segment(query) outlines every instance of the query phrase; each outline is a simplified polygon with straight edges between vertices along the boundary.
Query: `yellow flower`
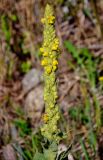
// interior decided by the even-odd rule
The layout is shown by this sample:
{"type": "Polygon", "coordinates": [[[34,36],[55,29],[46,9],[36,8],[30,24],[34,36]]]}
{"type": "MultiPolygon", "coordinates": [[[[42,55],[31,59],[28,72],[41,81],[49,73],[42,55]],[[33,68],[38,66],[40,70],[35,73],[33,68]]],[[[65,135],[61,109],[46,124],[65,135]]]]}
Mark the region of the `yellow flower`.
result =
{"type": "Polygon", "coordinates": [[[55,44],[57,44],[58,46],[59,42],[58,38],[55,38],[55,44]]]}
{"type": "Polygon", "coordinates": [[[53,16],[49,16],[48,18],[48,22],[49,24],[53,24],[55,19],[55,17],[53,16]]]}
{"type": "Polygon", "coordinates": [[[58,38],[55,38],[54,43],[52,46],[52,50],[57,50],[59,45],[59,41],[58,38]]]}
{"type": "Polygon", "coordinates": [[[45,18],[41,18],[41,21],[44,25],[45,21],[45,18]]]}
{"type": "Polygon", "coordinates": [[[43,121],[46,123],[49,119],[47,114],[44,114],[42,117],[43,121]]]}
{"type": "Polygon", "coordinates": [[[48,52],[44,52],[43,55],[44,56],[48,56],[48,52]]]}
{"type": "Polygon", "coordinates": [[[54,66],[58,65],[58,61],[57,60],[53,60],[53,66],[54,66]]]}
{"type": "Polygon", "coordinates": [[[48,63],[47,59],[43,59],[41,62],[42,67],[43,66],[46,66],[48,63]]]}
{"type": "Polygon", "coordinates": [[[47,68],[46,66],[46,70],[45,68],[47,74],[50,74],[52,70],[52,69],[49,65],[47,68]]]}
{"type": "Polygon", "coordinates": [[[53,58],[55,56],[52,54],[51,53],[50,58],[53,58]]]}
{"type": "Polygon", "coordinates": [[[52,50],[57,50],[58,48],[58,44],[56,44],[54,43],[52,47],[52,50]]]}
{"type": "Polygon", "coordinates": [[[48,45],[46,44],[48,43],[44,42],[44,46],[48,45]]]}
{"type": "Polygon", "coordinates": [[[57,68],[57,66],[53,66],[53,70],[54,72],[57,68]]]}
{"type": "Polygon", "coordinates": [[[99,76],[99,81],[103,81],[103,76],[101,76],[100,78],[99,76]]]}
{"type": "Polygon", "coordinates": [[[40,50],[40,52],[44,52],[44,48],[41,47],[40,50]]]}

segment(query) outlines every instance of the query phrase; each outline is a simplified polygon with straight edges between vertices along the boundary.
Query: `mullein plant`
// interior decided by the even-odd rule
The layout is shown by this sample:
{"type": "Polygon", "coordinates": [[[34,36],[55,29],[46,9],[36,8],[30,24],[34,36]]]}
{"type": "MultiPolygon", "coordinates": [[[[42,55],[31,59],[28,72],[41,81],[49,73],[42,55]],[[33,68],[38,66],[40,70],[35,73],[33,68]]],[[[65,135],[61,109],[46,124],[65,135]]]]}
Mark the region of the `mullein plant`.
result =
{"type": "Polygon", "coordinates": [[[43,33],[44,39],[42,47],[40,49],[41,52],[43,57],[41,63],[41,64],[44,68],[44,84],[45,82],[44,91],[44,95],[45,109],[45,113],[43,116],[43,121],[44,123],[42,127],[41,126],[41,131],[42,135],[48,139],[48,140],[58,142],[60,141],[60,137],[59,135],[60,131],[57,126],[58,120],[60,119],[60,115],[59,108],[57,104],[57,97],[58,99],[57,90],[56,77],[55,73],[58,67],[58,56],[60,52],[59,49],[59,41],[57,37],[56,36],[54,26],[55,21],[55,17],[53,14],[53,8],[49,5],[47,4],[45,11],[44,18],[41,19],[42,24],[43,22],[44,27],[44,31],[43,33]]]}

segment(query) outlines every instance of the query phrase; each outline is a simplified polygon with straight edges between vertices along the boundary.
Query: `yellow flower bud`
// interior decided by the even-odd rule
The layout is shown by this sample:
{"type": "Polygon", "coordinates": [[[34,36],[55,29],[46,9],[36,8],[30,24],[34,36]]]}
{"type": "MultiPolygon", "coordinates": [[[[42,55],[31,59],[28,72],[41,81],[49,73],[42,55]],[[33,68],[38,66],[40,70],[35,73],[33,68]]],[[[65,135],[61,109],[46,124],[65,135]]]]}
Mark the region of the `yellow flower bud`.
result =
{"type": "Polygon", "coordinates": [[[53,66],[54,66],[58,65],[58,61],[57,60],[53,60],[53,66]]]}
{"type": "Polygon", "coordinates": [[[44,52],[44,48],[41,47],[40,50],[40,52],[44,52]]]}
{"type": "Polygon", "coordinates": [[[54,124],[52,128],[53,132],[57,131],[57,126],[55,125],[54,124]]]}
{"type": "Polygon", "coordinates": [[[47,68],[46,66],[46,73],[49,74],[51,73],[52,69],[49,65],[47,68]]]}
{"type": "Polygon", "coordinates": [[[42,67],[43,66],[46,66],[48,63],[49,62],[45,59],[44,58],[41,62],[42,67]]]}
{"type": "Polygon", "coordinates": [[[55,17],[53,16],[49,16],[48,18],[48,22],[49,24],[53,24],[55,19],[55,17]]]}
{"type": "Polygon", "coordinates": [[[52,54],[51,53],[50,58],[55,58],[55,56],[56,55],[52,54]]]}
{"type": "Polygon", "coordinates": [[[49,118],[47,114],[44,114],[42,118],[45,123],[49,120],[49,118]]]}
{"type": "Polygon", "coordinates": [[[53,66],[53,70],[54,72],[57,68],[57,66],[53,66]]]}
{"type": "Polygon", "coordinates": [[[41,21],[44,25],[45,21],[45,18],[41,18],[41,21]]]}
{"type": "Polygon", "coordinates": [[[43,55],[44,56],[48,56],[48,52],[44,52],[43,55]]]}
{"type": "Polygon", "coordinates": [[[59,41],[56,37],[55,41],[55,45],[56,43],[58,46],[59,42],[59,41]]]}
{"type": "Polygon", "coordinates": [[[48,43],[44,42],[44,46],[48,45],[46,44],[48,43]]]}
{"type": "Polygon", "coordinates": [[[53,44],[52,49],[53,50],[57,50],[58,48],[58,44],[53,44]]]}
{"type": "Polygon", "coordinates": [[[100,78],[99,76],[99,81],[102,81],[103,83],[103,76],[101,76],[100,78]]]}

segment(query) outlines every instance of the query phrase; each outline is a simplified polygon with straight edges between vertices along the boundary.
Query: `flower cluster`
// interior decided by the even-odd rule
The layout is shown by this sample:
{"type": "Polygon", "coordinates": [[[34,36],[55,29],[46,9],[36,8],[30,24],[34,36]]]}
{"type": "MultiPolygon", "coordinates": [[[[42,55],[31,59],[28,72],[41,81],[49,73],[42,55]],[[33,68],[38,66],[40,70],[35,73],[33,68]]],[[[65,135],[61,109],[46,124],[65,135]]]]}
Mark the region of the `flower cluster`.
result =
{"type": "Polygon", "coordinates": [[[59,130],[57,126],[58,121],[60,117],[59,108],[56,101],[58,97],[57,94],[57,89],[55,72],[58,66],[59,45],[59,41],[55,34],[54,25],[55,18],[53,15],[53,10],[51,6],[47,4],[46,8],[44,18],[41,20],[44,26],[44,41],[42,46],[40,49],[41,52],[43,57],[41,63],[41,64],[44,68],[44,81],[45,85],[44,90],[45,111],[45,113],[43,116],[44,125],[41,128],[41,134],[50,140],[54,140],[59,141],[60,137],[58,136],[59,130]]]}
{"type": "Polygon", "coordinates": [[[44,68],[47,74],[49,74],[53,71],[56,71],[58,63],[57,59],[57,55],[56,55],[59,50],[59,40],[56,38],[54,38],[54,39],[51,46],[50,47],[52,48],[48,49],[47,47],[49,44],[48,43],[44,43],[44,46],[41,48],[40,49],[41,53],[42,51],[43,58],[41,62],[41,65],[45,67],[44,68]]]}
{"type": "Polygon", "coordinates": [[[41,19],[41,21],[43,24],[47,22],[49,24],[53,24],[55,19],[55,17],[53,16],[48,16],[46,19],[44,18],[41,19]]]}

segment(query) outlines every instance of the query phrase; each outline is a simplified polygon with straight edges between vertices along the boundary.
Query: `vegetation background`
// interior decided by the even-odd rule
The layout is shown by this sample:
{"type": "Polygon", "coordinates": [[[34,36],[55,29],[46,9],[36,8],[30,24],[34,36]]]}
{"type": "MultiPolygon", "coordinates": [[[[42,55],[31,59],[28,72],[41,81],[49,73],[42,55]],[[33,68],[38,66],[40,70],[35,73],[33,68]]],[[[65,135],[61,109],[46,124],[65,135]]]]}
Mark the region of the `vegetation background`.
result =
{"type": "Polygon", "coordinates": [[[40,153],[42,153],[43,142],[43,138],[40,133],[39,129],[42,122],[42,115],[44,111],[43,90],[43,81],[42,76],[43,70],[40,64],[41,58],[41,54],[39,50],[43,40],[43,27],[40,21],[44,13],[45,6],[48,2],[53,5],[55,11],[56,21],[55,26],[57,35],[60,41],[61,55],[59,59],[59,65],[57,73],[58,91],[59,97],[58,102],[61,112],[61,119],[59,125],[62,131],[67,133],[67,139],[61,143],[62,149],[71,145],[70,156],[69,160],[103,160],[103,26],[103,0],[46,0],[1,0],[0,3],[0,160],[38,160],[42,160],[40,153]],[[35,156],[38,151],[39,155],[39,159],[35,156]]]}

